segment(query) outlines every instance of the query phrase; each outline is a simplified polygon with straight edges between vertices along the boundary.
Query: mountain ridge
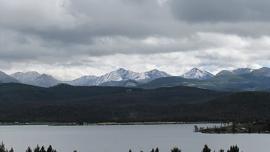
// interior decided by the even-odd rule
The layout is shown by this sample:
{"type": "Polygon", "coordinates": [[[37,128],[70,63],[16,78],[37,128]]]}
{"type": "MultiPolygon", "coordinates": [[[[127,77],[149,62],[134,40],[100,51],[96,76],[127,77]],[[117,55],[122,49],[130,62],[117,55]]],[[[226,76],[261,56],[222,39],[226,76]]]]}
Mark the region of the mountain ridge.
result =
{"type": "MultiPolygon", "coordinates": [[[[140,72],[135,72],[121,68],[110,72],[100,76],[88,75],[83,76],[79,78],[69,81],[62,81],[58,80],[52,76],[47,74],[41,74],[37,72],[33,71],[27,72],[19,72],[12,74],[9,76],[6,74],[2,74],[2,79],[10,78],[6,81],[3,81],[2,83],[12,82],[44,87],[51,87],[63,83],[76,86],[109,86],[132,87],[142,87],[146,86],[151,88],[153,88],[149,85],[157,82],[160,83],[153,86],[160,87],[164,86],[169,87],[179,85],[189,86],[209,89],[218,90],[241,90],[246,91],[270,89],[265,85],[269,82],[270,84],[270,68],[264,67],[263,68],[257,69],[241,68],[233,70],[224,70],[214,75],[209,72],[195,68],[192,69],[181,76],[173,76],[163,71],[155,69],[149,71],[138,73],[140,72]],[[162,86],[158,79],[162,79],[162,86]],[[174,79],[177,77],[178,80],[174,79]]],[[[0,82],[1,84],[1,74],[0,76],[0,82]]]]}

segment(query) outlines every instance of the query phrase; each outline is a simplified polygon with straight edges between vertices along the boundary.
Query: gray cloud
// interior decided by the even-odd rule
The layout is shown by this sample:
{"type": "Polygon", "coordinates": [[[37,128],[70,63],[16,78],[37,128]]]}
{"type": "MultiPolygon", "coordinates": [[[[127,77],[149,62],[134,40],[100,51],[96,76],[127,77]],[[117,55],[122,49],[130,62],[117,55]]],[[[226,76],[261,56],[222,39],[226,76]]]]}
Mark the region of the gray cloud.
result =
{"type": "Polygon", "coordinates": [[[83,74],[101,74],[119,67],[123,67],[138,71],[149,70],[156,67],[174,74],[179,74],[194,66],[201,67],[214,72],[218,69],[241,67],[256,67],[269,65],[270,33],[270,13],[268,9],[270,2],[261,0],[256,1],[250,0],[230,0],[226,1],[208,0],[201,1],[189,0],[45,0],[11,0],[0,0],[0,69],[8,72],[34,70],[51,73],[61,78],[73,78],[83,74]]]}
{"type": "Polygon", "coordinates": [[[171,0],[172,11],[178,19],[187,21],[192,22],[232,22],[253,21],[251,22],[258,21],[270,21],[270,12],[269,8],[270,4],[270,1],[266,0],[258,0],[254,1],[250,0],[224,0],[226,1],[218,0],[205,0],[201,1],[195,0],[171,0]]]}

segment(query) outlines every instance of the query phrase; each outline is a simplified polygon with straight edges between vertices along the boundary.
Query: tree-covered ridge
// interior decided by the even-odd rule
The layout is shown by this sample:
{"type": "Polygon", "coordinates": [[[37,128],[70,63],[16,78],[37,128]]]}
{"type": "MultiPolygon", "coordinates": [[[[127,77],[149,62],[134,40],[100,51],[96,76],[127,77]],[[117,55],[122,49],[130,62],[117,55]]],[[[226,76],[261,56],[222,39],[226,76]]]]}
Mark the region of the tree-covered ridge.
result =
{"type": "Polygon", "coordinates": [[[2,84],[0,87],[0,122],[53,122],[51,123],[59,122],[64,123],[68,122],[80,124],[84,123],[117,122],[173,122],[218,121],[240,121],[251,122],[259,120],[266,121],[270,120],[270,92],[241,92],[237,93],[221,92],[191,87],[187,87],[181,86],[164,88],[150,89],[112,87],[75,87],[67,85],[61,85],[50,88],[42,88],[19,84],[2,84]]]}

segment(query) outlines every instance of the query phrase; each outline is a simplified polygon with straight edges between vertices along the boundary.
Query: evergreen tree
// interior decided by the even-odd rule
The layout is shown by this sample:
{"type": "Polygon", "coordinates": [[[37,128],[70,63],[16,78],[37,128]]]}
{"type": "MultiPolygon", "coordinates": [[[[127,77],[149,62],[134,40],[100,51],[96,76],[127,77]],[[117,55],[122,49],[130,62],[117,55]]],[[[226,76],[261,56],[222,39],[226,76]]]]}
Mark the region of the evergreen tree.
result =
{"type": "Polygon", "coordinates": [[[38,144],[37,146],[34,150],[34,152],[40,152],[40,148],[38,144]]]}
{"type": "Polygon", "coordinates": [[[177,147],[173,147],[175,148],[171,149],[171,152],[181,152],[181,150],[177,147]]]}
{"type": "Polygon", "coordinates": [[[26,151],[27,152],[32,152],[32,150],[29,146],[26,151]]]}
{"type": "Polygon", "coordinates": [[[159,152],[159,148],[157,147],[155,150],[155,152],[159,152]]]}
{"type": "Polygon", "coordinates": [[[14,149],[12,148],[8,151],[10,152],[14,152],[14,149]]]}
{"type": "Polygon", "coordinates": [[[229,147],[231,148],[226,152],[239,152],[239,149],[237,145],[233,146],[229,147]]]}
{"type": "Polygon", "coordinates": [[[129,148],[129,152],[132,152],[131,148],[130,150],[129,148]]]}
{"type": "Polygon", "coordinates": [[[154,147],[151,151],[151,152],[155,152],[154,147]]]}
{"type": "Polygon", "coordinates": [[[45,147],[43,145],[40,150],[40,152],[46,152],[45,147]]]}
{"type": "Polygon", "coordinates": [[[53,149],[51,145],[49,145],[48,149],[47,147],[47,152],[53,152],[53,149]]]}
{"type": "Polygon", "coordinates": [[[205,145],[202,151],[203,152],[211,152],[211,149],[206,145],[205,145]]]}
{"type": "Polygon", "coordinates": [[[7,151],[3,142],[2,142],[0,146],[0,152],[6,152],[7,151]]]}

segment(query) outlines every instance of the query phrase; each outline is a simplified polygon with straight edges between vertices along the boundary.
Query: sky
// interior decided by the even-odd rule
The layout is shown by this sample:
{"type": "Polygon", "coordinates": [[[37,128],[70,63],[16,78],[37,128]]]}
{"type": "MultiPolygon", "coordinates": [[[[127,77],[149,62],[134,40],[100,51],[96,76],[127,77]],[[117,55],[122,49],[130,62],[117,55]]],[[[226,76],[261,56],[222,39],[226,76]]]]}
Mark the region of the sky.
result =
{"type": "Polygon", "coordinates": [[[20,71],[36,71],[50,74],[62,80],[70,80],[85,75],[100,75],[121,67],[139,72],[157,69],[165,71],[173,75],[180,75],[193,67],[197,67],[214,73],[223,69],[233,69],[242,67],[257,68],[270,65],[270,0],[164,0],[22,0],[0,0],[0,70],[9,73],[20,71]]]}

